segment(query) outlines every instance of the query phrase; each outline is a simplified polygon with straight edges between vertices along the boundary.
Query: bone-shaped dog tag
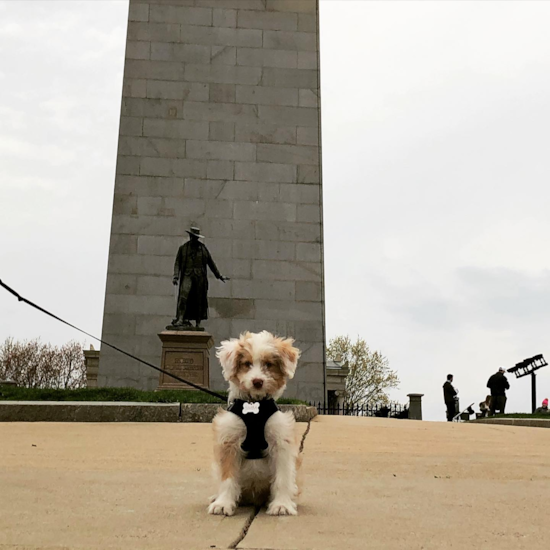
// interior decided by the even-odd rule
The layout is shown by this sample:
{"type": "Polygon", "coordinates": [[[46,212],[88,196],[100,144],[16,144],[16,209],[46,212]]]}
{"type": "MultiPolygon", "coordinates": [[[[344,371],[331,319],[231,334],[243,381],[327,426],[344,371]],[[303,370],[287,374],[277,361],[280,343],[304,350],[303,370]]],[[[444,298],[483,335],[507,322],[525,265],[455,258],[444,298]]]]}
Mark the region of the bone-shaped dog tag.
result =
{"type": "Polygon", "coordinates": [[[260,404],[259,402],[251,403],[247,403],[246,401],[243,405],[243,415],[249,413],[255,414],[259,414],[260,404]]]}

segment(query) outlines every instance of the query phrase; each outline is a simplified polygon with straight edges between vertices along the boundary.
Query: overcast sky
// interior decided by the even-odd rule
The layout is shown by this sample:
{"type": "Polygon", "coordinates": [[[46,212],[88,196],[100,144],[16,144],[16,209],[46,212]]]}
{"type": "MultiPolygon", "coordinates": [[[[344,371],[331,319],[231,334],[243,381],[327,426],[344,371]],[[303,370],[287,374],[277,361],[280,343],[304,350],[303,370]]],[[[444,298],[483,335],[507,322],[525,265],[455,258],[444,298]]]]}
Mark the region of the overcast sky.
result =
{"type": "MultiPolygon", "coordinates": [[[[424,412],[427,419],[444,419],[441,387],[448,372],[453,372],[463,406],[484,399],[486,378],[498,368],[547,350],[550,331],[550,258],[548,254],[550,183],[550,2],[462,2],[321,0],[322,95],[326,260],[327,337],[341,334],[360,335],[387,356],[403,381],[393,397],[405,402],[407,392],[424,392],[424,412]]],[[[0,277],[28,297],[97,335],[101,330],[120,105],[127,10],[127,1],[7,1],[0,1],[0,277]]],[[[80,335],[16,302],[7,293],[0,293],[0,339],[40,337],[58,344],[80,335]]],[[[530,381],[511,381],[508,410],[530,409],[530,381]]],[[[539,398],[550,396],[550,368],[539,373],[539,398]]]]}

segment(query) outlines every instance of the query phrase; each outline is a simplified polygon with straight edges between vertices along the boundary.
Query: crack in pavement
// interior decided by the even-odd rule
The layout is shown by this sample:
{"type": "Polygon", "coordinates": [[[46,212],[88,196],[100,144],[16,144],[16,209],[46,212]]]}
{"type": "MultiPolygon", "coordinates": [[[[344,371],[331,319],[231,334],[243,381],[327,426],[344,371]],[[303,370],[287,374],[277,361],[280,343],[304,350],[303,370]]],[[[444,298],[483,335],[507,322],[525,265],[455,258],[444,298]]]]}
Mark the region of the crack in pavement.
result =
{"type": "MultiPolygon", "coordinates": [[[[240,543],[244,540],[253,522],[259,513],[261,508],[262,507],[256,506],[249,516],[239,535],[235,541],[228,546],[228,549],[236,549],[240,543]]],[[[302,453],[305,445],[305,441],[311,427],[311,418],[308,423],[307,427],[302,436],[299,451],[300,455],[302,453]]]]}
{"type": "Polygon", "coordinates": [[[260,510],[260,506],[256,506],[249,516],[236,540],[227,547],[230,549],[236,549],[237,547],[243,540],[246,536],[250,527],[252,524],[255,518],[258,514],[260,510]]]}

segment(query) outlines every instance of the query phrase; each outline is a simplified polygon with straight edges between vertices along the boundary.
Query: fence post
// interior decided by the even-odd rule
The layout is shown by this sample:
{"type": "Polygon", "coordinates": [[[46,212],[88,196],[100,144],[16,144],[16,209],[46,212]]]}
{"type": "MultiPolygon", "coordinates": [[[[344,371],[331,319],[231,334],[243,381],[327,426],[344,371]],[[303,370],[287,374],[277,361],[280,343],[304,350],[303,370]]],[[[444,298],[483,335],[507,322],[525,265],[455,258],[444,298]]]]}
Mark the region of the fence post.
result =
{"type": "Polygon", "coordinates": [[[410,393],[412,394],[408,394],[409,400],[409,419],[418,420],[422,420],[422,398],[424,394],[414,393],[410,393]]]}

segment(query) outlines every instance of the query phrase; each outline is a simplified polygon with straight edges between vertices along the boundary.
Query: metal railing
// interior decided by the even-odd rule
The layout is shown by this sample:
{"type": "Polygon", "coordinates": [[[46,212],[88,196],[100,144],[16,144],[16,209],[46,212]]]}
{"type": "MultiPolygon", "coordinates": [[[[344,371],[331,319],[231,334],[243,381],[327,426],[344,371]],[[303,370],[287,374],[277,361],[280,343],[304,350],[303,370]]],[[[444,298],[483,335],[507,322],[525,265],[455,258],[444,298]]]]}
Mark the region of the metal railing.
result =
{"type": "Polygon", "coordinates": [[[323,402],[310,402],[310,405],[317,408],[318,414],[323,415],[361,416],[370,417],[393,418],[408,418],[408,407],[400,404],[393,403],[389,405],[372,405],[366,404],[349,406],[343,405],[334,405],[323,402]]]}

